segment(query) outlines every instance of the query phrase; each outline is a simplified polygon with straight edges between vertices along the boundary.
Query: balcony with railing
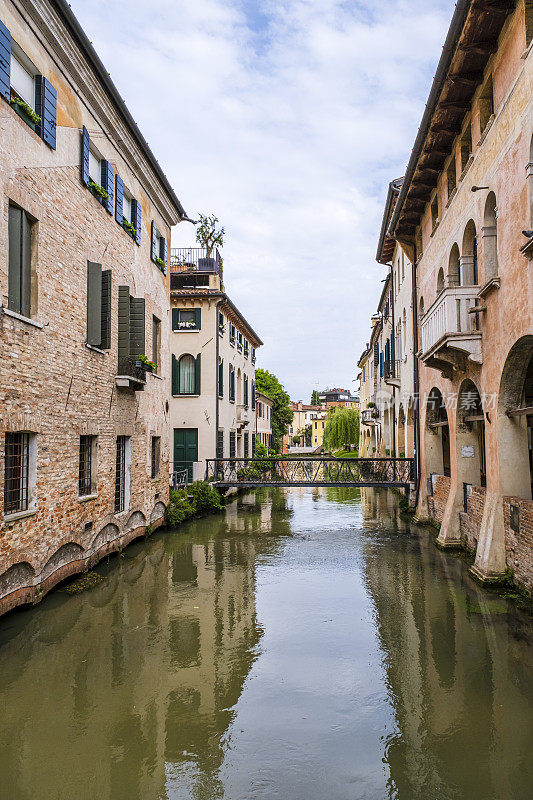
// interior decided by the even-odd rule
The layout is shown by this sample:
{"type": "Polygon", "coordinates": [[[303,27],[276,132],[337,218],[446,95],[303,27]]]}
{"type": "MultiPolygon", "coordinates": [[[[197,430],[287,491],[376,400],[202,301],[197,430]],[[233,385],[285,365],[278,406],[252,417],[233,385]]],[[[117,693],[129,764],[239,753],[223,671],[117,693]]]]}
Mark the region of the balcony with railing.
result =
{"type": "Polygon", "coordinates": [[[146,381],[146,375],[147,369],[145,363],[135,358],[132,357],[119,361],[116,378],[116,386],[120,389],[129,389],[135,391],[143,391],[146,381]]]}
{"type": "Polygon", "coordinates": [[[206,248],[172,248],[170,262],[171,272],[200,272],[217,274],[221,274],[222,266],[222,259],[219,251],[215,248],[208,257],[206,248]]]}
{"type": "Polygon", "coordinates": [[[421,320],[421,358],[427,365],[441,370],[442,374],[451,374],[454,368],[464,369],[467,360],[482,364],[481,332],[479,328],[478,313],[474,310],[478,303],[478,286],[449,286],[443,290],[421,320]]]}
{"type": "Polygon", "coordinates": [[[385,383],[398,387],[400,386],[400,360],[389,359],[384,361],[384,377],[385,383]]]}
{"type": "Polygon", "coordinates": [[[362,424],[371,426],[376,425],[379,419],[379,411],[376,406],[362,410],[361,415],[361,420],[362,424]]]}

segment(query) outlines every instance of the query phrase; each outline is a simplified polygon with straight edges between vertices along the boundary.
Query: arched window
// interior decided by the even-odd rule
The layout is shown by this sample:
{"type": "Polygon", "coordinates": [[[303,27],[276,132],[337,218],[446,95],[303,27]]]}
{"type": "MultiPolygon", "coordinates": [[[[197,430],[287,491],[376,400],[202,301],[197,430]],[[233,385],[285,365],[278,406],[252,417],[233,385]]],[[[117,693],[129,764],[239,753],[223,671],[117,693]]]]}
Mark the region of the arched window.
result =
{"type": "Polygon", "coordinates": [[[424,310],[424,299],[422,296],[419,301],[419,318],[421,319],[424,315],[425,311],[424,310]]]}
{"type": "Polygon", "coordinates": [[[460,282],[460,257],[458,245],[455,242],[450,253],[448,268],[448,286],[458,286],[460,282]]]}
{"type": "Polygon", "coordinates": [[[404,307],[402,315],[402,325],[401,329],[402,335],[402,354],[406,354],[406,311],[404,307]]]}
{"type": "Polygon", "coordinates": [[[484,220],[484,225],[482,231],[483,244],[485,267],[485,283],[498,275],[497,237],[497,222],[496,199],[494,192],[490,192],[485,203],[484,220]]]}
{"type": "Polygon", "coordinates": [[[426,404],[426,429],[435,436],[426,438],[426,475],[437,474],[451,477],[450,442],[447,412],[442,394],[438,388],[434,387],[429,394],[426,404]]]}
{"type": "Polygon", "coordinates": [[[457,418],[456,434],[458,481],[458,486],[464,483],[478,486],[486,486],[485,431],[483,407],[479,392],[475,384],[469,379],[465,379],[460,388],[457,406],[457,418]],[[468,459],[463,457],[465,450],[469,455],[468,459]]]}
{"type": "Polygon", "coordinates": [[[443,267],[441,267],[438,272],[437,279],[437,294],[440,294],[444,289],[444,272],[442,268],[443,267]]]}
{"type": "Polygon", "coordinates": [[[462,286],[470,286],[477,285],[478,281],[477,242],[477,237],[476,228],[473,220],[469,220],[466,226],[463,238],[462,252],[460,262],[460,282],[462,286]]]}
{"type": "Polygon", "coordinates": [[[195,394],[195,360],[193,356],[188,354],[180,357],[179,362],[179,394],[195,394]]]}
{"type": "Polygon", "coordinates": [[[502,374],[500,389],[498,415],[498,441],[500,489],[502,495],[514,496],[529,500],[533,499],[533,413],[528,413],[533,406],[533,335],[527,335],[516,342],[509,352],[502,374]]]}

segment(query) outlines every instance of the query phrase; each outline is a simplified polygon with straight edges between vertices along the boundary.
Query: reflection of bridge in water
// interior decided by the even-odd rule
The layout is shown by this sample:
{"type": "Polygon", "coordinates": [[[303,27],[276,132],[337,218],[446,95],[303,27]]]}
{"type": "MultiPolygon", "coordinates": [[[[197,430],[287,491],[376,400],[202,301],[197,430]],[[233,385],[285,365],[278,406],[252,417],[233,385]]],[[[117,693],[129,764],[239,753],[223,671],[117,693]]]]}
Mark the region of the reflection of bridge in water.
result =
{"type": "Polygon", "coordinates": [[[415,482],[415,460],[408,458],[344,458],[326,457],[318,458],[257,457],[249,458],[210,459],[206,463],[206,480],[221,488],[243,486],[248,487],[273,485],[282,487],[301,486],[395,487],[408,487],[415,482]]]}

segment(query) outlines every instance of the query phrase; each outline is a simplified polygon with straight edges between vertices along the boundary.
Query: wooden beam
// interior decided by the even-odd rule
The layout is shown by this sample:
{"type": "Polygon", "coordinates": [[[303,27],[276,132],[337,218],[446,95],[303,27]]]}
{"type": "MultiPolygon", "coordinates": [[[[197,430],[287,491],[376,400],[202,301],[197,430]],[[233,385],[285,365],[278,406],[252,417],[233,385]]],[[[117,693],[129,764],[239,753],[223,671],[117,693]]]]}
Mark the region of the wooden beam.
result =
{"type": "Polygon", "coordinates": [[[424,188],[430,191],[434,189],[436,185],[436,181],[435,183],[427,183],[418,179],[415,177],[412,181],[412,185],[417,187],[418,188],[424,188]]]}
{"type": "Polygon", "coordinates": [[[482,55],[489,53],[495,52],[497,48],[497,41],[493,40],[488,40],[486,41],[482,41],[471,43],[459,44],[458,50],[459,49],[464,52],[482,55]]]}
{"type": "Polygon", "coordinates": [[[448,427],[449,424],[448,421],[441,421],[439,422],[431,423],[427,426],[433,429],[436,428],[444,427],[448,427]]]}
{"type": "Polygon", "coordinates": [[[470,73],[461,73],[449,75],[447,80],[454,83],[457,83],[469,86],[474,86],[481,82],[483,77],[483,72],[472,72],[470,73]]]}
{"type": "Polygon", "coordinates": [[[451,100],[443,101],[438,105],[440,109],[456,111],[468,111],[471,106],[471,101],[451,100]]]}
{"type": "Polygon", "coordinates": [[[484,421],[484,415],[482,414],[475,414],[471,415],[466,415],[463,417],[463,421],[468,422],[484,421]]]}
{"type": "Polygon", "coordinates": [[[533,415],[533,406],[517,408],[506,411],[506,415],[510,417],[521,416],[526,416],[533,415]]]}

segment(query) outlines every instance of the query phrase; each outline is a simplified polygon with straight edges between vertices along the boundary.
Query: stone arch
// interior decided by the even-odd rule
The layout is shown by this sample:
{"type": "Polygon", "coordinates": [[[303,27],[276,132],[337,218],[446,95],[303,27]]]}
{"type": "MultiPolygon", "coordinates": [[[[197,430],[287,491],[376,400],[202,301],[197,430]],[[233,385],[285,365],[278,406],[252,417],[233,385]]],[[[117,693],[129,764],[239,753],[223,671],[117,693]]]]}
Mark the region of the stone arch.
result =
{"type": "Polygon", "coordinates": [[[528,500],[533,498],[533,452],[532,448],[533,434],[533,415],[522,414],[509,416],[506,412],[533,406],[533,335],[527,335],[518,340],[510,350],[504,365],[500,385],[498,408],[498,457],[501,495],[506,496],[513,496],[528,500]]]}
{"type": "Polygon", "coordinates": [[[119,538],[119,529],[117,525],[110,523],[103,527],[101,531],[96,535],[91,544],[90,549],[95,552],[105,545],[119,538]]]}
{"type": "Polygon", "coordinates": [[[82,560],[85,556],[85,552],[81,546],[73,542],[70,542],[61,546],[46,563],[42,571],[41,577],[43,581],[55,572],[61,567],[74,562],[82,560]]]}
{"type": "Polygon", "coordinates": [[[441,295],[440,294],[444,289],[444,271],[442,267],[438,269],[437,280],[437,295],[441,295]]]}
{"type": "Polygon", "coordinates": [[[435,474],[450,477],[451,471],[449,425],[447,412],[442,394],[437,387],[433,387],[426,402],[426,415],[425,424],[426,428],[425,447],[426,474],[429,476],[435,474]]]}
{"type": "Polygon", "coordinates": [[[484,222],[482,230],[485,273],[485,283],[498,275],[497,235],[497,214],[496,197],[492,190],[488,195],[486,200],[484,212],[484,222]]]}
{"type": "Polygon", "coordinates": [[[457,481],[457,487],[459,491],[463,490],[465,484],[477,486],[486,486],[485,441],[485,429],[483,407],[480,395],[476,385],[471,379],[465,379],[461,384],[458,395],[456,429],[457,481]]]}
{"type": "Polygon", "coordinates": [[[150,523],[152,523],[163,517],[166,508],[164,503],[159,501],[155,504],[153,509],[150,515],[150,523]]]}
{"type": "Polygon", "coordinates": [[[405,414],[404,410],[403,405],[400,405],[398,412],[398,442],[397,447],[398,451],[397,453],[398,457],[405,457],[405,414]]]}
{"type": "Polygon", "coordinates": [[[32,586],[35,577],[35,573],[31,565],[27,562],[20,562],[13,565],[0,575],[0,599],[20,589],[32,586]]]}
{"type": "Polygon", "coordinates": [[[460,261],[460,284],[463,286],[470,286],[477,285],[478,281],[477,237],[476,227],[474,222],[471,218],[467,224],[464,231],[460,261]]]}
{"type": "Polygon", "coordinates": [[[458,286],[460,283],[460,254],[458,245],[455,242],[450,252],[448,264],[448,274],[447,276],[448,286],[458,286]]]}
{"type": "Polygon", "coordinates": [[[420,319],[424,316],[425,310],[424,300],[423,296],[421,296],[419,302],[419,319],[420,319]]]}
{"type": "Polygon", "coordinates": [[[123,531],[130,531],[146,525],[146,517],[142,512],[137,510],[132,513],[128,519],[126,524],[123,531]]]}

